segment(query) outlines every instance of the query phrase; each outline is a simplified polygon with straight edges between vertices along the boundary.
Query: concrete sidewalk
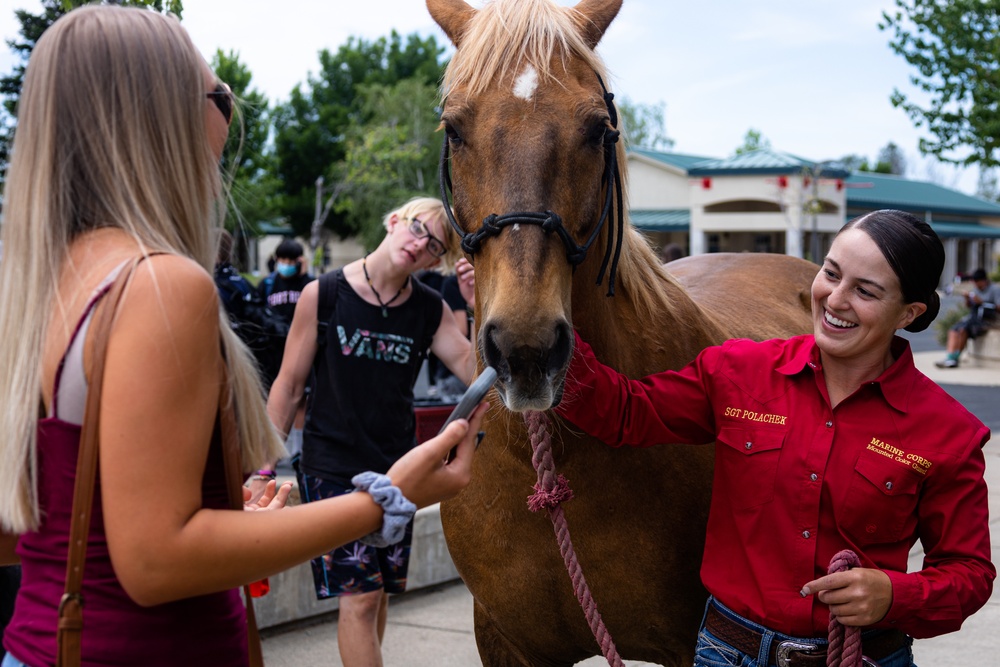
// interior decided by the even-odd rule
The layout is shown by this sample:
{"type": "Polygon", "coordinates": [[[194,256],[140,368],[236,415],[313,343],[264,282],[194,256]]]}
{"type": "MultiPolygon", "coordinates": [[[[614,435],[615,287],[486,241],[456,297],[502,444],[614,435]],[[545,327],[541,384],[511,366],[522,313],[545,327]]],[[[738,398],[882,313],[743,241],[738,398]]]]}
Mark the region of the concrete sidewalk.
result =
{"type": "MultiPolygon", "coordinates": [[[[394,598],[390,604],[385,642],[383,649],[384,663],[391,667],[481,667],[473,630],[473,599],[460,579],[449,583],[437,584],[394,598]]],[[[1000,651],[1000,591],[996,590],[987,605],[968,620],[959,632],[914,643],[915,663],[921,667],[960,667],[995,664],[1000,651]]],[[[264,657],[268,667],[342,666],[336,640],[336,613],[264,630],[264,657]]],[[[982,387],[989,401],[987,409],[1000,412],[1000,402],[991,402],[994,396],[1000,396],[1000,369],[987,369],[964,366],[957,369],[937,369],[932,363],[942,357],[940,351],[915,353],[915,360],[919,369],[939,384],[982,387]]],[[[1000,562],[1000,431],[994,429],[994,437],[985,447],[994,563],[1000,562]]],[[[910,555],[910,571],[920,568],[922,553],[918,545],[910,555]]],[[[607,664],[601,657],[595,657],[578,664],[592,667],[607,664]]],[[[650,663],[627,661],[628,667],[639,667],[650,663]]],[[[979,418],[987,420],[980,407],[979,418]]]]}

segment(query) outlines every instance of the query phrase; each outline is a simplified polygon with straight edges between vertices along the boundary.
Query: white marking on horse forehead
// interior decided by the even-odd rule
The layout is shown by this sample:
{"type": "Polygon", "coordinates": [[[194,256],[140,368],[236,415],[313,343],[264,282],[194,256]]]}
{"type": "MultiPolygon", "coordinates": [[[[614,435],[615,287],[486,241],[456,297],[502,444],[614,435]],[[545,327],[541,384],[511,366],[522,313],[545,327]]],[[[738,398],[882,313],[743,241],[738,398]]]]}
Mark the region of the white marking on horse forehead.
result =
{"type": "Polygon", "coordinates": [[[538,86],[538,74],[533,66],[528,65],[515,81],[513,92],[514,96],[527,101],[531,100],[538,86]]]}
{"type": "Polygon", "coordinates": [[[512,228],[513,231],[515,232],[519,231],[520,228],[519,223],[515,223],[512,228]]]}

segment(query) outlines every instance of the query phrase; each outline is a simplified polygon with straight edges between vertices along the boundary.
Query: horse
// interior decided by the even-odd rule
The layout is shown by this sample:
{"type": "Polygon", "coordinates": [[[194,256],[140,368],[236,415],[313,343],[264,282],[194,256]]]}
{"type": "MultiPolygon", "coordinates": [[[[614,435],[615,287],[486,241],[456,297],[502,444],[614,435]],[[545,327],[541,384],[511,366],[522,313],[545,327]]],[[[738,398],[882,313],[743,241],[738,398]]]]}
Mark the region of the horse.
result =
{"type": "MultiPolygon", "coordinates": [[[[477,346],[481,364],[494,366],[499,375],[482,445],[475,455],[471,485],[440,508],[444,531],[454,563],[473,596],[476,643],[484,666],[569,666],[601,652],[579,605],[547,518],[525,507],[536,479],[523,413],[547,412],[560,401],[576,328],[603,362],[632,377],[684,366],[704,348],[736,336],[761,340],[811,332],[809,286],[819,267],[807,261],[778,255],[716,254],[685,258],[664,268],[640,233],[626,224],[626,153],[617,128],[617,110],[605,86],[608,76],[595,48],[621,7],[621,0],[583,0],[574,7],[560,7],[547,0],[496,0],[476,10],[462,0],[426,0],[429,12],[456,47],[442,83],[442,194],[451,221],[476,267],[477,346]]],[[[557,470],[569,480],[575,497],[563,505],[580,564],[600,613],[622,657],[670,666],[690,665],[707,594],[698,579],[713,475],[713,446],[680,445],[615,450],[551,416],[551,435],[557,470]]]]}

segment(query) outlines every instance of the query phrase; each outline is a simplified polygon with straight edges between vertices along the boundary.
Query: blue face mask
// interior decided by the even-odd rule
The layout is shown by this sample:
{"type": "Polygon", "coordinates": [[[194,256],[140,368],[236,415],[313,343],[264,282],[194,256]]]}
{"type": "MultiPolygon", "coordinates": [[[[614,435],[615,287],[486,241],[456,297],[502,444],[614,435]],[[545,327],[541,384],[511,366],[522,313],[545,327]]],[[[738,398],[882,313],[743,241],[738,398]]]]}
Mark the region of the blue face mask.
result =
{"type": "Polygon", "coordinates": [[[277,271],[282,277],[289,278],[297,274],[298,272],[298,266],[295,264],[278,264],[276,268],[277,271]]]}

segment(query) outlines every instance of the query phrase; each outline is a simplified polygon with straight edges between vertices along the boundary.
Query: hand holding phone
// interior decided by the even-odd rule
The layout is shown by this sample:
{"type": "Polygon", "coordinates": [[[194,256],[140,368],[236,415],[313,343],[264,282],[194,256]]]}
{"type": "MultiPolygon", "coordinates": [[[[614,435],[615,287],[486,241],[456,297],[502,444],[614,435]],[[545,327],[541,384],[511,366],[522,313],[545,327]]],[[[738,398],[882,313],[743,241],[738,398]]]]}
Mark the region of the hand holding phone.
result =
{"type": "MultiPolygon", "coordinates": [[[[487,366],[467,389],[454,409],[442,426],[438,434],[444,431],[448,424],[457,419],[468,419],[477,406],[481,403],[487,393],[497,380],[497,373],[493,367],[487,366]]],[[[450,451],[447,461],[451,461],[455,457],[456,447],[450,451]]]]}

